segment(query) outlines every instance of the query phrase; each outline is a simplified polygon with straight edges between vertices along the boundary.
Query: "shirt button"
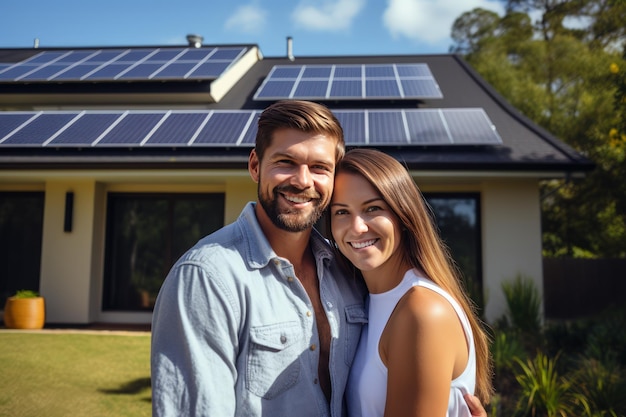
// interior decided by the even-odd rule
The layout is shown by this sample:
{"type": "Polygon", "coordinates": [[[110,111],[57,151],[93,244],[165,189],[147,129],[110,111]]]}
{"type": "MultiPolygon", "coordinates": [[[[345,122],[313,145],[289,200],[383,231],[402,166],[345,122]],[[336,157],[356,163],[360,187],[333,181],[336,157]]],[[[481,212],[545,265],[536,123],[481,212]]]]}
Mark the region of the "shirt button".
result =
{"type": "Polygon", "coordinates": [[[283,344],[285,344],[287,340],[286,336],[285,335],[281,335],[280,338],[280,342],[283,344]]]}
{"type": "Polygon", "coordinates": [[[326,304],[328,309],[331,309],[333,306],[332,302],[328,301],[326,304]]]}
{"type": "Polygon", "coordinates": [[[311,317],[312,316],[312,312],[311,311],[307,311],[306,314],[307,317],[311,317]]]}
{"type": "Polygon", "coordinates": [[[280,266],[280,262],[281,261],[277,260],[272,261],[274,262],[274,264],[278,266],[279,264],[280,266]]]}
{"type": "Polygon", "coordinates": [[[314,381],[314,384],[318,384],[318,379],[316,379],[318,378],[314,379],[313,383],[314,381]]]}
{"type": "Polygon", "coordinates": [[[316,350],[316,346],[317,345],[313,344],[310,346],[310,350],[312,351],[316,350]]]}
{"type": "Polygon", "coordinates": [[[288,282],[293,282],[294,280],[295,279],[291,276],[290,276],[288,277],[287,278],[288,282]]]}

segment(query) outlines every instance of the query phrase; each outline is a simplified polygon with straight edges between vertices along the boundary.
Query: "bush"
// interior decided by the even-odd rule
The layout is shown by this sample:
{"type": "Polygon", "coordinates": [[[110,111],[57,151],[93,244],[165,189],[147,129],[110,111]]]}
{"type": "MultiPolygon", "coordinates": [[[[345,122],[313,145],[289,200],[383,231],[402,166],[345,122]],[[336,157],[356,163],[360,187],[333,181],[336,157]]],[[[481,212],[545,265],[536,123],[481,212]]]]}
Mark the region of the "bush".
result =
{"type": "Polygon", "coordinates": [[[567,322],[553,321],[542,326],[540,321],[535,322],[535,311],[539,317],[539,307],[532,282],[519,276],[513,284],[507,284],[508,316],[496,321],[491,352],[494,358],[496,395],[488,408],[490,417],[530,416],[535,417],[569,416],[584,417],[626,417],[626,348],[626,310],[608,309],[599,315],[567,322]],[[531,332],[537,322],[536,330],[531,332]]]}

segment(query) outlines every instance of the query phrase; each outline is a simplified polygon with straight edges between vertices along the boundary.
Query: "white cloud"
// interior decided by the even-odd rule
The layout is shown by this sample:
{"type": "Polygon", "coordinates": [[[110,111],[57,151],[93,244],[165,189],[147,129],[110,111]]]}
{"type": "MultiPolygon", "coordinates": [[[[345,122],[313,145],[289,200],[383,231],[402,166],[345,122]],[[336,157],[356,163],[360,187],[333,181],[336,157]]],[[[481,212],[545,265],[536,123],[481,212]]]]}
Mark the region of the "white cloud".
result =
{"type": "Polygon", "coordinates": [[[329,31],[334,32],[348,29],[351,25],[353,20],[365,6],[365,0],[337,0],[331,1],[327,0],[309,1],[300,1],[292,15],[295,24],[302,28],[315,31],[329,31]]]}
{"type": "Polygon", "coordinates": [[[267,19],[267,12],[258,6],[253,4],[245,5],[238,7],[235,11],[226,21],[224,25],[225,29],[233,29],[245,33],[249,33],[253,34],[260,33],[264,27],[267,19]]]}
{"type": "Polygon", "coordinates": [[[479,7],[502,14],[503,8],[501,2],[490,0],[467,0],[463,1],[455,0],[388,0],[388,5],[383,15],[383,24],[394,38],[404,38],[433,45],[449,39],[452,26],[455,20],[462,14],[479,7]]]}

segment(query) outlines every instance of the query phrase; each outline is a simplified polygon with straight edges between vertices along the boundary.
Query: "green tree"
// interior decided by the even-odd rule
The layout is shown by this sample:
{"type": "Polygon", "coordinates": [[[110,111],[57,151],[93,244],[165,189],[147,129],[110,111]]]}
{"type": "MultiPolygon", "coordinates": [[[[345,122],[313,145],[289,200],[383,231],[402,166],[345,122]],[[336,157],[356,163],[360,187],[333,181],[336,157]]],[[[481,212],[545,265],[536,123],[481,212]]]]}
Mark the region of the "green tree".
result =
{"type": "MultiPolygon", "coordinates": [[[[624,162],[623,129],[617,129],[622,118],[614,105],[619,90],[614,68],[625,68],[625,63],[616,48],[625,38],[626,4],[625,0],[582,0],[574,2],[561,0],[508,0],[504,17],[482,9],[475,9],[460,16],[452,27],[453,44],[451,51],[461,54],[492,86],[523,114],[596,163],[597,169],[584,179],[565,178],[542,183],[542,211],[544,254],[549,256],[602,257],[626,257],[626,187],[624,183],[624,162]]],[[[621,105],[623,114],[624,92],[622,83],[621,105]]]]}

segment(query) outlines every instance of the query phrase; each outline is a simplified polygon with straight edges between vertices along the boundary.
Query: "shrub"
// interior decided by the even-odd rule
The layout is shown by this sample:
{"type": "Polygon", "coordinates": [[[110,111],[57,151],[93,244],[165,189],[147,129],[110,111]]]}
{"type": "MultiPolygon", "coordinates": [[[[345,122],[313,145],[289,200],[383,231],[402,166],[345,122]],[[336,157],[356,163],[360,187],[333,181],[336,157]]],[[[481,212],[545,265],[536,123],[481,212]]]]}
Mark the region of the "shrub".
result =
{"type": "MultiPolygon", "coordinates": [[[[518,402],[518,411],[522,412],[521,416],[546,417],[565,417],[582,414],[574,411],[575,407],[579,402],[579,398],[570,392],[572,382],[564,376],[560,376],[555,368],[558,357],[551,359],[539,351],[534,359],[529,359],[525,362],[520,359],[515,359],[522,372],[515,376],[521,387],[520,396],[518,402]]],[[[586,409],[584,401],[581,406],[586,409]]]]}
{"type": "Polygon", "coordinates": [[[508,308],[507,312],[512,326],[524,333],[530,335],[535,335],[540,331],[541,325],[541,298],[539,292],[532,279],[518,274],[515,279],[511,282],[506,281],[502,283],[502,288],[504,292],[508,308]]]}

